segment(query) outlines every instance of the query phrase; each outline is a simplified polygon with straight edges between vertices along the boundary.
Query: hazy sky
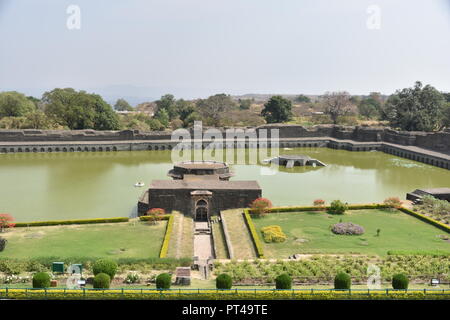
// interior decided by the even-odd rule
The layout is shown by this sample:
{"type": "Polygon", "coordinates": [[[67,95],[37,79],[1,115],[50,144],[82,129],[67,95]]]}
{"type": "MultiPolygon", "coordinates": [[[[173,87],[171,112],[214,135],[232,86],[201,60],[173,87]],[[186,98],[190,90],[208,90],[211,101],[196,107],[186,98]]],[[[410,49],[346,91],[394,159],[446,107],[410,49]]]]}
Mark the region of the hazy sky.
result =
{"type": "Polygon", "coordinates": [[[43,90],[56,87],[69,87],[107,92],[112,94],[153,96],[168,92],[189,98],[220,92],[233,94],[254,93],[295,93],[320,94],[326,91],[346,90],[355,94],[365,94],[371,91],[379,91],[389,94],[400,88],[413,85],[416,80],[431,84],[443,91],[450,91],[450,0],[163,0],[0,0],[0,90],[19,90],[34,94],[43,90]],[[69,15],[66,11],[70,4],[78,5],[81,13],[81,29],[69,30],[66,24],[69,15]],[[380,12],[379,21],[373,10],[368,13],[370,5],[380,12]]]}

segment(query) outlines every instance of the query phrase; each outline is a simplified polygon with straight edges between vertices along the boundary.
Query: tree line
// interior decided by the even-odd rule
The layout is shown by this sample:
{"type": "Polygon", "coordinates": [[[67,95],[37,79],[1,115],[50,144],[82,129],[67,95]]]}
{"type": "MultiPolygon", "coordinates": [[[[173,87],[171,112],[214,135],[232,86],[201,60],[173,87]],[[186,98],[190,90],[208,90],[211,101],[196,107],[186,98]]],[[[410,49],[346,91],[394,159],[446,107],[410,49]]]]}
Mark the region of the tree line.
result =
{"type": "Polygon", "coordinates": [[[346,92],[327,92],[313,100],[302,93],[292,100],[279,95],[273,96],[264,104],[259,104],[253,99],[236,99],[226,94],[216,94],[204,99],[189,100],[177,99],[172,94],[166,94],[156,101],[132,107],[125,99],[118,99],[112,107],[100,95],[83,91],[77,91],[71,88],[58,88],[44,93],[41,98],[31,97],[15,91],[0,92],[0,128],[13,129],[69,129],[74,130],[85,129],[106,130],[137,129],[142,131],[173,129],[192,126],[194,121],[202,120],[205,126],[255,126],[267,123],[298,123],[299,116],[293,111],[298,109],[309,112],[311,123],[358,124],[360,120],[371,120],[389,125],[393,128],[410,131],[437,131],[450,126],[450,93],[440,92],[432,86],[416,82],[413,87],[399,90],[388,97],[374,92],[367,96],[353,96],[346,92]]]}

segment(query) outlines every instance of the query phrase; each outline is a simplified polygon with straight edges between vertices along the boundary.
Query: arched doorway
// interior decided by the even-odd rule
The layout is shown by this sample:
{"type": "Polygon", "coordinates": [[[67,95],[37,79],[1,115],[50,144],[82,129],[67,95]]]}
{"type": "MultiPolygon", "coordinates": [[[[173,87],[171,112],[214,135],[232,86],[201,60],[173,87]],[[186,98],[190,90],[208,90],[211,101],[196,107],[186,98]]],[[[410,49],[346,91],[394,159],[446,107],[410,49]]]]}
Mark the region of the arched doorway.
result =
{"type": "Polygon", "coordinates": [[[208,221],[208,204],[206,200],[202,199],[200,200],[198,200],[195,207],[195,221],[200,221],[204,222],[208,221]]]}

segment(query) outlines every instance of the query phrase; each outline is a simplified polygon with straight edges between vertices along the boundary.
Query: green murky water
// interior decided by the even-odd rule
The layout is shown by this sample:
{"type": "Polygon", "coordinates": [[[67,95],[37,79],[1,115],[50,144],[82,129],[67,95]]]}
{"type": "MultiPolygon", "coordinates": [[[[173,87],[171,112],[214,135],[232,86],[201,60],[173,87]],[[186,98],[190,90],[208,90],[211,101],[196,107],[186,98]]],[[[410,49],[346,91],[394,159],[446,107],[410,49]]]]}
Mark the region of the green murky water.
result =
{"type": "MultiPolygon", "coordinates": [[[[25,221],[127,216],[136,214],[136,201],[145,188],[134,188],[136,181],[144,181],[147,187],[152,179],[169,179],[166,174],[172,166],[170,151],[137,151],[131,152],[86,153],[44,153],[0,154],[0,212],[10,213],[19,221],[25,221]]],[[[319,168],[305,167],[272,171],[272,175],[261,174],[261,165],[233,165],[234,180],[257,180],[262,188],[264,196],[269,198],[277,205],[310,205],[314,199],[321,198],[328,201],[339,199],[352,203],[379,202],[390,196],[405,198],[406,193],[416,188],[425,188],[450,186],[450,171],[379,152],[352,152],[322,148],[302,148],[286,151],[280,149],[280,154],[304,154],[320,160],[329,166],[319,168]]]]}

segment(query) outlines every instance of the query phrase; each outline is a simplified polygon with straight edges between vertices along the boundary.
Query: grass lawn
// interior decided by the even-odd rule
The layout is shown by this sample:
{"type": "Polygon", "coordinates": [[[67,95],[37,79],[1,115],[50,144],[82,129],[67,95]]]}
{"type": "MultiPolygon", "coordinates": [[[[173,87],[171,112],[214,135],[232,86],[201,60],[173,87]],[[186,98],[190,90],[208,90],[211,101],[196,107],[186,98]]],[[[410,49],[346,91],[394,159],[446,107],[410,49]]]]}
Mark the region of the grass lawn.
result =
{"type": "Polygon", "coordinates": [[[225,239],[221,223],[217,221],[217,223],[212,224],[212,231],[214,235],[215,246],[217,251],[216,254],[216,258],[219,259],[228,259],[228,255],[226,245],[225,239]]]}
{"type": "Polygon", "coordinates": [[[333,215],[323,212],[297,212],[271,213],[263,217],[253,217],[253,221],[257,230],[269,225],[279,225],[288,238],[284,243],[265,243],[260,232],[266,258],[284,258],[297,253],[355,253],[385,255],[388,250],[400,250],[429,251],[433,250],[450,251],[450,243],[438,238],[446,232],[399,211],[373,210],[349,210],[343,215],[333,215]],[[364,235],[336,235],[331,232],[330,226],[341,221],[346,222],[352,222],[364,227],[365,231],[364,235]],[[381,230],[379,238],[376,234],[377,229],[381,230]]]}
{"type": "Polygon", "coordinates": [[[242,213],[242,209],[231,209],[229,210],[222,211],[222,216],[225,221],[227,227],[228,233],[233,249],[235,259],[251,259],[256,257],[256,254],[252,240],[244,219],[242,213]]]}
{"type": "Polygon", "coordinates": [[[6,258],[29,259],[41,257],[53,257],[61,259],[75,257],[101,258],[106,257],[115,259],[124,258],[143,258],[158,257],[165,231],[167,222],[162,220],[156,225],[150,225],[146,222],[132,221],[133,222],[104,224],[76,225],[18,228],[10,230],[0,235],[8,240],[6,249],[0,253],[0,258],[6,258]]]}

